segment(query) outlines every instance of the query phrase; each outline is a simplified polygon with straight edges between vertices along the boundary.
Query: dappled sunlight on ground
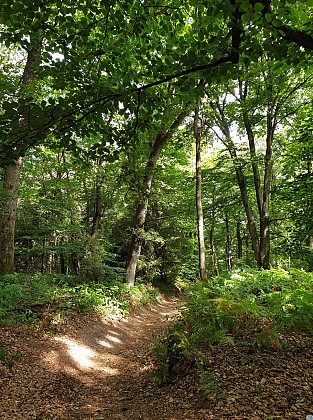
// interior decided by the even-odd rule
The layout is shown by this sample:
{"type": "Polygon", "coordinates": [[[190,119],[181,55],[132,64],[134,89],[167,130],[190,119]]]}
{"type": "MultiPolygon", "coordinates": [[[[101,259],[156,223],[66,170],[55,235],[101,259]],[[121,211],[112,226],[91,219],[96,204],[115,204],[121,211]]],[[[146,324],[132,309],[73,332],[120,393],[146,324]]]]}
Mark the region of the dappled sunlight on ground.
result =
{"type": "MultiPolygon", "coordinates": [[[[156,334],[165,326],[168,315],[175,315],[175,301],[161,301],[151,307],[142,308],[134,312],[126,319],[111,321],[91,316],[84,319],[80,328],[74,323],[67,326],[65,335],[29,337],[30,343],[25,342],[25,353],[23,357],[23,366],[16,368],[14,381],[16,381],[15,393],[9,380],[3,389],[5,411],[0,416],[0,420],[31,420],[54,419],[58,420],[93,419],[143,419],[148,420],[159,419],[160,407],[155,407],[156,401],[150,397],[155,388],[149,375],[154,365],[149,352],[149,346],[156,334]]],[[[176,417],[162,415],[164,419],[176,419],[176,417]]]]}
{"type": "Polygon", "coordinates": [[[96,353],[88,347],[68,338],[60,337],[55,337],[55,341],[65,344],[67,346],[69,354],[75,363],[81,368],[92,368],[95,364],[92,359],[96,357],[96,353]]]}
{"type": "Polygon", "coordinates": [[[151,367],[149,363],[142,363],[142,356],[138,350],[134,351],[134,347],[140,348],[144,345],[147,353],[155,329],[160,328],[167,318],[175,309],[173,302],[169,305],[167,301],[159,301],[156,305],[136,311],[126,319],[110,321],[100,317],[89,319],[83,328],[71,329],[66,336],[58,336],[50,338],[50,350],[42,352],[41,358],[44,368],[53,373],[62,372],[89,386],[93,386],[98,380],[102,381],[107,377],[118,377],[122,371],[126,375],[133,370],[140,372],[147,372],[151,367]]]}

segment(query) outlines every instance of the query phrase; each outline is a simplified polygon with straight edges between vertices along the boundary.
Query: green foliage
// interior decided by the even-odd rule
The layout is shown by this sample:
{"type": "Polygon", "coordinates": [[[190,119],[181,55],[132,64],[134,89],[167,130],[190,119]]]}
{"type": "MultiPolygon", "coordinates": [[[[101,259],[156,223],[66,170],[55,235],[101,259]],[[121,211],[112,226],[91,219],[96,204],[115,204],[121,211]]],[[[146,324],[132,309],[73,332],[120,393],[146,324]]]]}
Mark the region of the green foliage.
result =
{"type": "MultiPolygon", "coordinates": [[[[154,346],[155,353],[160,362],[160,370],[157,378],[160,383],[168,381],[184,358],[192,358],[194,363],[202,371],[205,367],[203,354],[211,345],[239,345],[243,342],[255,347],[271,350],[281,351],[283,347],[281,340],[283,334],[295,333],[313,334],[313,273],[308,273],[301,270],[292,269],[288,272],[283,270],[260,271],[249,269],[242,271],[224,273],[214,279],[212,286],[202,283],[190,286],[185,309],[182,310],[180,319],[171,326],[167,334],[159,339],[154,346]]],[[[207,394],[214,393],[209,380],[204,376],[201,380],[207,389],[207,394]]]]}
{"type": "Polygon", "coordinates": [[[240,272],[228,273],[223,276],[218,277],[215,282],[215,287],[220,295],[222,293],[235,304],[240,306],[249,316],[258,317],[271,320],[281,331],[291,332],[297,330],[300,332],[313,333],[312,325],[313,323],[312,299],[313,283],[313,274],[296,269],[290,269],[290,271],[274,269],[266,271],[247,270],[240,272]]]}
{"type": "Polygon", "coordinates": [[[122,281],[125,270],[121,267],[120,267],[115,263],[116,255],[108,251],[109,244],[95,238],[85,237],[84,256],[82,259],[80,270],[80,277],[84,283],[85,282],[100,283],[104,281],[112,281],[117,279],[122,281]]]}
{"type": "Polygon", "coordinates": [[[118,281],[102,283],[81,283],[78,276],[50,275],[27,275],[13,274],[0,277],[0,324],[14,324],[22,322],[35,322],[49,320],[50,323],[57,324],[70,314],[90,312],[95,312],[107,317],[118,318],[126,316],[132,307],[136,307],[148,304],[155,300],[157,295],[156,289],[142,285],[136,286],[130,289],[124,284],[118,281]]]}
{"type": "Polygon", "coordinates": [[[20,362],[21,358],[22,357],[18,354],[10,354],[12,353],[8,351],[0,348],[0,362],[3,362],[5,367],[9,370],[11,371],[13,370],[16,363],[20,362]]]}
{"type": "Polygon", "coordinates": [[[208,399],[211,398],[222,398],[223,396],[223,392],[217,383],[215,378],[214,375],[206,372],[202,372],[204,373],[201,373],[199,382],[201,387],[203,390],[205,395],[208,399]]]}
{"type": "MultiPolygon", "coordinates": [[[[275,1],[268,10],[259,2],[208,1],[198,4],[194,1],[172,1],[170,6],[140,2],[76,2],[69,0],[36,4],[27,0],[4,1],[0,5],[1,42],[0,55],[0,154],[3,167],[17,156],[25,156],[16,234],[15,268],[19,271],[49,273],[80,273],[82,281],[91,285],[121,278],[128,252],[131,218],[138,198],[143,192],[142,180],[152,138],[169,129],[175,113],[190,106],[199,95],[203,97],[206,87],[194,88],[201,79],[210,90],[210,101],[231,89],[235,98],[239,93],[234,81],[239,78],[249,84],[248,97],[239,104],[225,96],[226,116],[240,136],[244,130],[242,111],[248,111],[259,143],[264,136],[267,100],[271,92],[279,106],[275,120],[280,128],[287,118],[306,121],[300,128],[297,142],[291,137],[289,149],[274,150],[273,157],[292,156],[285,164],[289,169],[297,166],[298,173],[286,175],[277,170],[278,178],[291,180],[282,209],[285,214],[288,200],[294,224],[290,222],[291,238],[284,235],[285,223],[279,224],[275,233],[284,237],[277,246],[280,260],[287,262],[296,243],[299,263],[310,269],[313,259],[311,249],[303,243],[312,234],[312,175],[303,171],[312,154],[311,111],[301,114],[299,99],[310,102],[310,86],[304,90],[303,77],[312,72],[309,53],[312,41],[308,28],[313,13],[312,2],[275,1]],[[31,83],[25,86],[23,72],[32,55],[35,60],[31,83]],[[89,234],[100,238],[98,244],[84,243],[89,234]],[[96,233],[92,231],[97,215],[101,219],[96,233]],[[235,35],[241,44],[235,46],[235,35]],[[288,199],[294,195],[295,205],[288,199]],[[265,70],[270,62],[271,72],[265,70]]],[[[189,127],[180,128],[160,158],[156,172],[156,180],[150,200],[138,280],[147,283],[157,278],[173,281],[196,281],[198,268],[193,179],[189,127]]],[[[204,170],[203,199],[207,230],[215,225],[214,238],[220,268],[223,264],[222,257],[225,253],[225,213],[229,215],[232,232],[236,222],[246,226],[232,170],[222,151],[218,156],[221,162],[212,171],[204,170]]],[[[219,295],[210,304],[221,326],[219,335],[227,334],[236,312],[258,312],[259,301],[234,302],[230,299],[228,319],[219,316],[225,303],[219,295]]],[[[236,162],[244,168],[249,196],[253,191],[251,163],[244,142],[240,140],[236,162]]],[[[23,289],[13,283],[4,287],[5,306],[14,312],[23,289]]],[[[260,144],[252,163],[259,163],[264,146],[260,144]]],[[[292,310],[286,297],[285,324],[292,310]]],[[[249,240],[244,242],[247,263],[252,259],[248,256],[249,240]]],[[[204,121],[203,134],[208,140],[208,122],[204,121]]],[[[301,302],[309,300],[301,295],[291,297],[301,302]]]]}

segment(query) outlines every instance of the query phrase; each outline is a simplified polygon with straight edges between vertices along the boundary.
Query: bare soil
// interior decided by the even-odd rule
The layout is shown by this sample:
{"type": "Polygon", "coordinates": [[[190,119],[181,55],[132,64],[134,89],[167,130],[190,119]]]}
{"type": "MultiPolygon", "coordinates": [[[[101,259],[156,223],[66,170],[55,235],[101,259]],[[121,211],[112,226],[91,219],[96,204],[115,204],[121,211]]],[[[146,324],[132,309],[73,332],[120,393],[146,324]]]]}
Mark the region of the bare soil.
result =
{"type": "Polygon", "coordinates": [[[24,326],[0,329],[0,348],[9,350],[11,354],[19,354],[22,360],[14,365],[12,372],[0,361],[0,420],[92,419],[169,420],[222,419],[304,419],[313,412],[313,339],[308,337],[289,338],[289,350],[285,352],[251,352],[251,348],[236,349],[230,346],[211,348],[207,355],[207,364],[210,369],[210,375],[205,383],[206,394],[199,385],[199,378],[195,369],[187,364],[181,368],[183,374],[168,385],[160,388],[155,385],[151,373],[155,367],[155,362],[150,352],[149,347],[155,336],[163,330],[170,319],[176,314],[179,301],[162,299],[150,308],[144,308],[125,319],[113,322],[93,316],[73,321],[64,326],[64,331],[51,333],[24,326]]]}

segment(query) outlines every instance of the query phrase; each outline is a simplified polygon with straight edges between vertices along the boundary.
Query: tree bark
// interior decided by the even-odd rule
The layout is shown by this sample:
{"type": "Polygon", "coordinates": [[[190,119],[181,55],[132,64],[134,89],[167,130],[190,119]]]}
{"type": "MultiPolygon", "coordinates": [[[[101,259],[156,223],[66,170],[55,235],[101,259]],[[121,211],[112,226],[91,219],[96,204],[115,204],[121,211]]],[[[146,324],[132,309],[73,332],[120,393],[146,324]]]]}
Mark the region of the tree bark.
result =
{"type": "Polygon", "coordinates": [[[223,133],[225,137],[222,141],[227,149],[234,164],[237,181],[240,190],[241,198],[244,208],[246,214],[248,227],[250,235],[252,247],[254,255],[255,261],[259,267],[261,263],[260,256],[260,251],[259,240],[253,210],[250,204],[246,183],[245,176],[242,168],[240,165],[235,146],[231,138],[229,126],[225,120],[223,114],[221,110],[219,110],[220,116],[219,126],[223,133]]]}
{"type": "Polygon", "coordinates": [[[101,200],[102,196],[101,191],[102,185],[98,183],[98,180],[96,183],[95,200],[94,209],[94,213],[92,221],[91,234],[92,237],[96,237],[100,226],[101,216],[102,218],[101,204],[101,200]]]}
{"type": "MultiPolygon", "coordinates": [[[[18,190],[20,181],[22,166],[22,157],[18,157],[14,161],[4,168],[3,195],[3,201],[0,212],[0,274],[6,274],[14,272],[14,242],[15,226],[18,202],[18,190]]],[[[36,81],[36,65],[40,57],[40,42],[37,41],[35,47],[28,49],[27,61],[24,70],[22,78],[22,85],[28,85],[36,81]]],[[[21,121],[21,125],[27,125],[26,119],[25,121],[21,121]]]]}
{"type": "Polygon", "coordinates": [[[233,265],[231,239],[231,235],[228,216],[227,213],[225,217],[226,231],[226,253],[227,261],[226,266],[228,270],[231,270],[233,265]]]}
{"type": "MultiPolygon", "coordinates": [[[[253,170],[253,174],[255,189],[256,198],[259,214],[261,214],[262,208],[262,200],[261,179],[257,159],[255,143],[254,134],[252,128],[251,122],[249,118],[248,113],[243,109],[243,120],[248,139],[249,145],[251,164],[253,170]]],[[[246,99],[248,92],[248,86],[247,82],[243,85],[242,81],[239,78],[239,88],[240,100],[242,105],[246,99]]]]}
{"type": "Polygon", "coordinates": [[[237,245],[237,257],[238,259],[242,259],[243,255],[243,239],[241,235],[240,222],[241,221],[237,221],[236,225],[236,229],[237,245]]]}
{"type": "MultiPolygon", "coordinates": [[[[273,104],[269,103],[267,109],[267,121],[266,144],[266,150],[264,158],[264,169],[263,192],[261,188],[261,179],[257,160],[254,135],[251,122],[248,114],[243,105],[243,119],[249,143],[250,156],[255,188],[256,199],[258,208],[260,224],[260,232],[259,237],[260,247],[259,251],[260,255],[258,262],[258,267],[265,269],[269,269],[270,257],[270,196],[272,176],[272,169],[273,165],[272,158],[272,148],[275,125],[274,122],[273,104]]],[[[244,105],[247,95],[247,81],[244,85],[239,79],[239,91],[241,104],[244,105]]]]}
{"type": "Polygon", "coordinates": [[[264,175],[264,181],[263,194],[262,207],[260,217],[260,267],[266,270],[270,268],[270,201],[271,193],[272,171],[273,167],[272,154],[272,148],[274,133],[274,128],[272,110],[269,105],[267,113],[267,128],[266,151],[264,159],[265,168],[264,175]]]}
{"type": "Polygon", "coordinates": [[[204,221],[202,203],[202,181],[201,158],[201,132],[198,126],[199,116],[200,98],[198,98],[196,107],[195,112],[193,128],[194,134],[196,141],[196,201],[197,219],[198,241],[199,268],[200,277],[201,281],[207,282],[208,278],[206,268],[205,249],[204,226],[204,221]]]}
{"type": "Polygon", "coordinates": [[[147,213],[154,173],[159,156],[165,145],[171,138],[180,125],[182,124],[189,112],[185,110],[178,115],[167,132],[163,133],[163,132],[158,133],[151,149],[146,167],[146,173],[143,182],[144,189],[141,201],[138,203],[133,225],[133,230],[130,249],[129,258],[126,265],[126,270],[125,283],[130,287],[134,286],[138,261],[141,253],[143,238],[143,231],[147,213]]]}
{"type": "Polygon", "coordinates": [[[212,277],[218,275],[218,268],[216,250],[214,240],[214,221],[213,219],[212,224],[210,229],[209,236],[210,244],[212,261],[211,266],[211,273],[212,277]]]}
{"type": "Polygon", "coordinates": [[[4,192],[3,203],[1,211],[0,226],[0,274],[2,275],[14,272],[14,236],[18,199],[18,191],[22,166],[22,158],[20,157],[11,165],[6,167],[4,176],[3,187],[4,192]]]}
{"type": "MultiPolygon", "coordinates": [[[[313,235],[309,235],[307,239],[306,240],[306,244],[312,251],[313,249],[313,235]]],[[[309,175],[312,174],[313,174],[313,160],[309,160],[307,164],[307,170],[309,175]]]]}

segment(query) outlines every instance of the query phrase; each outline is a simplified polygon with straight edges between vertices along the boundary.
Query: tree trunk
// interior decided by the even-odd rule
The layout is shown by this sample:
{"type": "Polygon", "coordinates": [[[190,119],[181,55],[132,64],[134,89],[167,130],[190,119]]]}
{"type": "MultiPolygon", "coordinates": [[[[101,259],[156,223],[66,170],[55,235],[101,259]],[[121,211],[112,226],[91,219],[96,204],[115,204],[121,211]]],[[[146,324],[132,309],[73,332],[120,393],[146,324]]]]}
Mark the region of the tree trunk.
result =
{"type": "MultiPolygon", "coordinates": [[[[313,249],[313,235],[309,235],[307,239],[306,240],[306,244],[312,251],[313,249]]],[[[313,160],[309,160],[307,164],[308,175],[309,174],[313,174],[313,160]]]]}
{"type": "MultiPolygon", "coordinates": [[[[0,274],[6,274],[14,272],[14,242],[15,226],[18,202],[18,190],[20,181],[22,166],[22,157],[18,157],[9,165],[5,168],[3,186],[3,201],[0,212],[0,274]]],[[[27,59],[22,78],[22,84],[27,85],[36,81],[35,65],[40,58],[39,54],[40,48],[40,41],[35,48],[29,48],[27,59]]],[[[26,126],[27,124],[26,120],[21,121],[21,125],[26,126]]]]}
{"type": "MultiPolygon", "coordinates": [[[[262,206],[262,198],[261,181],[256,152],[255,141],[251,123],[247,112],[243,110],[243,120],[248,139],[249,145],[251,164],[253,170],[253,174],[255,189],[256,198],[259,214],[261,214],[262,206]]],[[[243,87],[243,82],[239,78],[239,89],[240,99],[243,103],[246,99],[248,91],[248,83],[246,82],[243,87]]]]}
{"type": "Polygon", "coordinates": [[[1,211],[0,226],[0,274],[2,275],[14,272],[14,236],[18,199],[18,191],[22,166],[22,158],[18,158],[12,165],[6,167],[4,177],[3,187],[4,191],[4,200],[1,211]]]}
{"type": "Polygon", "coordinates": [[[182,111],[177,117],[169,129],[166,133],[158,133],[151,149],[148,161],[146,167],[146,174],[143,181],[144,189],[141,201],[138,205],[134,219],[133,230],[130,249],[129,258],[126,265],[126,270],[125,283],[130,287],[134,286],[137,266],[141,251],[143,239],[143,231],[146,218],[149,200],[154,173],[159,155],[168,141],[183,122],[188,114],[188,111],[182,111]]]}
{"type": "Polygon", "coordinates": [[[205,250],[204,227],[204,222],[202,204],[202,181],[201,158],[201,133],[198,127],[199,116],[200,98],[198,98],[197,102],[197,106],[195,110],[194,123],[193,128],[196,141],[196,202],[197,218],[198,240],[199,269],[200,277],[201,281],[207,282],[208,278],[206,270],[205,250]]]}
{"type": "Polygon", "coordinates": [[[241,196],[242,201],[246,215],[251,241],[253,251],[255,260],[258,266],[260,266],[260,251],[258,234],[254,216],[252,208],[250,204],[246,183],[245,176],[242,168],[239,163],[239,160],[237,155],[235,146],[232,140],[230,135],[230,131],[229,127],[223,119],[221,115],[222,119],[220,127],[226,137],[223,142],[227,149],[233,162],[235,169],[236,176],[241,196]]]}
{"type": "Polygon", "coordinates": [[[260,217],[260,267],[266,270],[270,269],[270,199],[271,193],[272,171],[273,167],[272,154],[272,148],[274,132],[273,118],[271,109],[269,109],[267,116],[267,132],[265,160],[264,183],[263,192],[263,196],[262,209],[260,217]]]}
{"type": "Polygon", "coordinates": [[[101,189],[102,185],[100,185],[97,180],[97,182],[95,194],[95,198],[94,213],[92,221],[91,234],[92,237],[96,237],[98,232],[102,215],[101,206],[101,189]]]}
{"type": "Polygon", "coordinates": [[[211,273],[212,277],[218,275],[218,271],[217,258],[215,245],[214,240],[214,221],[213,221],[210,229],[209,236],[211,252],[212,260],[211,269],[211,273]]]}
{"type": "Polygon", "coordinates": [[[228,270],[231,270],[233,265],[232,260],[232,254],[231,239],[231,235],[228,216],[227,213],[225,217],[226,231],[226,253],[227,261],[226,266],[228,270]]]}
{"type": "MultiPolygon", "coordinates": [[[[126,274],[125,283],[130,287],[134,286],[137,266],[141,251],[143,239],[142,235],[147,213],[148,203],[148,194],[146,199],[138,205],[135,218],[131,243],[131,251],[129,260],[126,269],[126,274]]],[[[151,179],[149,191],[147,188],[146,194],[150,193],[151,186],[153,177],[149,177],[150,181],[151,179]]],[[[149,181],[146,180],[148,186],[149,181]]]]}
{"type": "Polygon", "coordinates": [[[237,257],[238,259],[242,259],[243,253],[243,239],[241,235],[240,222],[241,221],[237,221],[236,228],[237,246],[237,257]]]}

